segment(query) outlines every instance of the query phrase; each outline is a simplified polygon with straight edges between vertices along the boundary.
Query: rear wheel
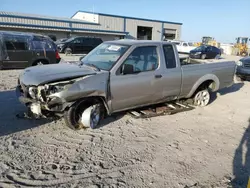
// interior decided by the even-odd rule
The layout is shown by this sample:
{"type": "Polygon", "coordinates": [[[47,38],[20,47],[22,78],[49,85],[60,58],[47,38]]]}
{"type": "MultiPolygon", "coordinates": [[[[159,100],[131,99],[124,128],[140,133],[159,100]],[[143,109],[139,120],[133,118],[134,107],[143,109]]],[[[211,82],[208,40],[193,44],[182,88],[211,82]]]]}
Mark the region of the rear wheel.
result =
{"type": "Polygon", "coordinates": [[[201,90],[196,93],[194,97],[194,103],[196,106],[200,106],[203,107],[208,105],[210,100],[210,94],[208,90],[209,89],[203,89],[205,90],[201,90]]]}
{"type": "Polygon", "coordinates": [[[71,107],[70,106],[69,110],[64,113],[64,117],[66,125],[70,128],[76,130],[78,130],[84,128],[91,128],[93,129],[97,127],[99,123],[103,116],[103,105],[100,103],[94,103],[92,104],[87,101],[82,101],[78,102],[71,107]]]}
{"type": "Polygon", "coordinates": [[[66,55],[71,54],[72,54],[72,49],[70,48],[66,48],[64,51],[64,52],[66,55]]]}

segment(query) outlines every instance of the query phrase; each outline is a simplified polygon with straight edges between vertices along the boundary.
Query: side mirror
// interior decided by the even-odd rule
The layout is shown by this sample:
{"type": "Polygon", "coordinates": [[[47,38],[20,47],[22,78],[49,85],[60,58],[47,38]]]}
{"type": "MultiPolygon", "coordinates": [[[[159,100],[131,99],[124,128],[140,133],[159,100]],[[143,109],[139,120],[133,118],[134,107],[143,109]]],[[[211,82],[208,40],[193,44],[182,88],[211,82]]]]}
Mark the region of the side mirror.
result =
{"type": "Polygon", "coordinates": [[[129,74],[133,74],[134,72],[134,66],[129,64],[124,64],[122,67],[122,74],[124,75],[129,74]]]}

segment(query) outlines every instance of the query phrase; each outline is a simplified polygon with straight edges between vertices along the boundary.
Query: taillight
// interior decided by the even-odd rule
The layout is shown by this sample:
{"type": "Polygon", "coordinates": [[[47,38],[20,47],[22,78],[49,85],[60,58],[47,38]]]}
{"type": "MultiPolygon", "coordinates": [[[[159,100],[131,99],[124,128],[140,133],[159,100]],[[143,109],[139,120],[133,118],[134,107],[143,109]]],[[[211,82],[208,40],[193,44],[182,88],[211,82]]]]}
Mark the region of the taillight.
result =
{"type": "Polygon", "coordinates": [[[56,50],[56,59],[60,59],[60,56],[58,50],[56,50]]]}

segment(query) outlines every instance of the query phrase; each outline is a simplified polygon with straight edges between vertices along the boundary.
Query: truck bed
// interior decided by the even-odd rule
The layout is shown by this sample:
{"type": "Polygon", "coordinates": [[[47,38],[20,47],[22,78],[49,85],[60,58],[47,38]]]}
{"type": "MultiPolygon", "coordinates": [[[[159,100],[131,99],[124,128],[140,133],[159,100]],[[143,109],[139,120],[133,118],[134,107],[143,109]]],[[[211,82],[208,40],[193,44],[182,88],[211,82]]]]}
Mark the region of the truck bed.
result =
{"type": "Polygon", "coordinates": [[[182,96],[187,94],[192,86],[198,82],[196,81],[203,78],[201,77],[206,77],[206,75],[214,75],[219,79],[218,81],[219,85],[217,89],[230,86],[232,83],[235,72],[235,68],[236,66],[234,61],[227,61],[223,60],[225,61],[218,61],[210,63],[209,61],[201,62],[193,61],[192,63],[188,63],[183,66],[181,63],[182,67],[182,75],[183,77],[182,90],[181,94],[182,96]]]}

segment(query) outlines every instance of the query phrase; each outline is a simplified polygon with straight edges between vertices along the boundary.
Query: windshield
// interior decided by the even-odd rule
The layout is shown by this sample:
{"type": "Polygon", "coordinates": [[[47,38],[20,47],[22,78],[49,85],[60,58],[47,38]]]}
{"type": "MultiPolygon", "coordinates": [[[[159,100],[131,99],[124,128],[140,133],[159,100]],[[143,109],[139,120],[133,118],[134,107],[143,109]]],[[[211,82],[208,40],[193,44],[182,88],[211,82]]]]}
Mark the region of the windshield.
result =
{"type": "Polygon", "coordinates": [[[243,38],[239,37],[238,39],[237,37],[237,43],[246,44],[248,43],[248,38],[243,38]]]}
{"type": "Polygon", "coordinates": [[[190,46],[194,46],[194,44],[190,42],[187,44],[190,46]]]}
{"type": "Polygon", "coordinates": [[[70,42],[74,40],[76,38],[71,38],[67,39],[61,42],[66,42],[64,43],[69,42],[70,42]]]}
{"type": "Polygon", "coordinates": [[[102,43],[93,50],[81,60],[82,63],[80,64],[90,65],[94,66],[102,70],[110,70],[113,66],[119,59],[127,50],[130,46],[126,45],[113,44],[109,43],[102,43]]]}

